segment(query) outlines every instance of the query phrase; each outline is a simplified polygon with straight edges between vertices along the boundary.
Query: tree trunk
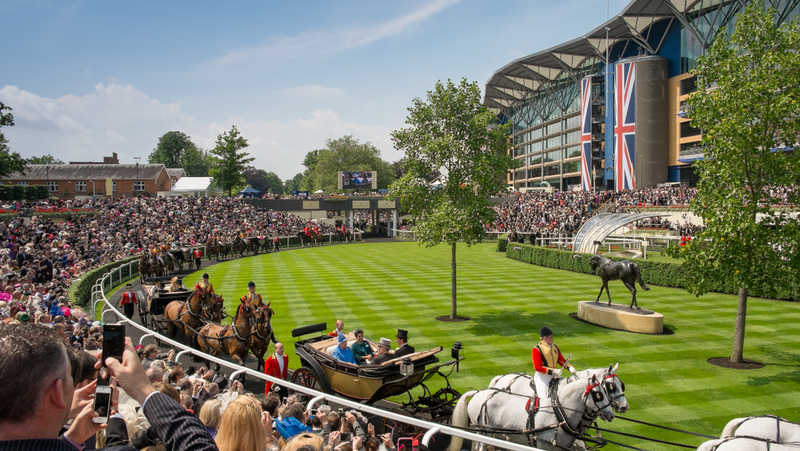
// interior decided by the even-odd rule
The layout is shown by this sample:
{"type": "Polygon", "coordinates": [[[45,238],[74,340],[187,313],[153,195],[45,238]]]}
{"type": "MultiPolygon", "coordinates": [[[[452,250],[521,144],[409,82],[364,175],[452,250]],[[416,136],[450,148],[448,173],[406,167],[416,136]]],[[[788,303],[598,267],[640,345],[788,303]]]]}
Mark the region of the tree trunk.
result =
{"type": "Polygon", "coordinates": [[[457,294],[456,271],[456,243],[453,243],[452,246],[451,269],[452,274],[451,275],[452,279],[451,284],[451,309],[450,318],[455,319],[457,315],[457,294]]]}
{"type": "Polygon", "coordinates": [[[743,360],[743,349],[745,333],[746,313],[748,290],[740,286],[737,307],[737,313],[735,321],[735,327],[732,353],[731,358],[731,363],[741,363],[743,360]]]}

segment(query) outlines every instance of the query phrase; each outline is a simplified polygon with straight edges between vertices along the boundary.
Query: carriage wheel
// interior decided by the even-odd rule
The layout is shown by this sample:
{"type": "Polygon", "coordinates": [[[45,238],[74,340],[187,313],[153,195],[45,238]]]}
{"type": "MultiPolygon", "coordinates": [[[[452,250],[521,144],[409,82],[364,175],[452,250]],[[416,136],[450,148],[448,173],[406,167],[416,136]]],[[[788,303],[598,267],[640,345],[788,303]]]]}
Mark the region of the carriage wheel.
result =
{"type": "MultiPolygon", "coordinates": [[[[292,377],[291,382],[295,384],[313,389],[319,391],[323,391],[322,387],[314,370],[310,369],[306,367],[301,367],[295,371],[292,377]]],[[[292,389],[291,393],[295,393],[292,389]]]]}
{"type": "MultiPolygon", "coordinates": [[[[387,418],[384,418],[382,424],[383,433],[392,433],[392,442],[396,443],[399,438],[406,437],[416,437],[422,434],[422,429],[416,426],[387,418]]],[[[398,408],[393,408],[390,412],[397,414],[412,417],[413,415],[404,409],[398,408]]]]}

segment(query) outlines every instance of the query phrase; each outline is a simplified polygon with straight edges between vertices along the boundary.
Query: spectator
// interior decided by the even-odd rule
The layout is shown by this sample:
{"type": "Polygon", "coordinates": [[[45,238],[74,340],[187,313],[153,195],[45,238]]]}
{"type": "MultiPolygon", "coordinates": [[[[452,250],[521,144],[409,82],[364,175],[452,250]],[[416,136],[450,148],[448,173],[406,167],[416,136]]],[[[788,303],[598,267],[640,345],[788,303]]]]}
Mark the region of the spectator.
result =
{"type": "Polygon", "coordinates": [[[215,441],[220,451],[263,451],[268,445],[267,431],[262,423],[262,414],[260,406],[256,400],[248,396],[238,396],[224,407],[215,441]]]}

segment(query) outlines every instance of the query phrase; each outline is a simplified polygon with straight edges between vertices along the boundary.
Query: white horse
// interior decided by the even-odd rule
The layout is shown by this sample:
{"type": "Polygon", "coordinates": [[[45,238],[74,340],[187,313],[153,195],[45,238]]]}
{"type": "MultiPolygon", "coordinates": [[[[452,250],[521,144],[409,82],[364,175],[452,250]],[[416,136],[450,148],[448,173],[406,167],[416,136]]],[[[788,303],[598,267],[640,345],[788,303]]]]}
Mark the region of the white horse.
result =
{"type": "Polygon", "coordinates": [[[735,436],[722,439],[711,440],[703,443],[696,449],[699,451],[796,451],[800,450],[800,444],[796,443],[788,444],[777,443],[769,439],[761,438],[735,436]]]}
{"type": "MultiPolygon", "coordinates": [[[[452,424],[457,427],[467,427],[471,423],[486,428],[490,433],[494,430],[512,435],[508,439],[527,444],[527,437],[532,433],[536,440],[536,447],[547,450],[562,449],[571,449],[573,445],[582,446],[583,442],[575,439],[598,417],[608,422],[615,419],[610,397],[606,393],[602,382],[595,375],[588,379],[581,379],[568,383],[558,390],[558,406],[551,406],[549,400],[544,400],[534,418],[534,425],[529,425],[528,405],[532,398],[495,389],[489,389],[467,392],[458,400],[452,418],[452,424]]],[[[452,437],[449,451],[460,451],[463,441],[460,437],[452,437]]]]}
{"type": "MultiPolygon", "coordinates": [[[[612,400],[612,405],[617,413],[625,413],[630,407],[624,394],[625,385],[618,379],[617,374],[619,363],[615,365],[611,365],[607,368],[595,368],[579,371],[567,378],[561,378],[557,379],[559,389],[569,383],[579,379],[589,379],[593,376],[597,376],[599,381],[603,382],[605,391],[612,400]]],[[[534,396],[535,392],[533,377],[525,373],[511,373],[494,377],[488,387],[505,391],[525,396],[534,396]]]]}
{"type": "Polygon", "coordinates": [[[800,443],[800,424],[792,422],[777,416],[771,415],[758,416],[742,418],[738,418],[730,421],[723,429],[721,436],[722,440],[729,437],[740,436],[768,439],[778,443],[800,443]]]}

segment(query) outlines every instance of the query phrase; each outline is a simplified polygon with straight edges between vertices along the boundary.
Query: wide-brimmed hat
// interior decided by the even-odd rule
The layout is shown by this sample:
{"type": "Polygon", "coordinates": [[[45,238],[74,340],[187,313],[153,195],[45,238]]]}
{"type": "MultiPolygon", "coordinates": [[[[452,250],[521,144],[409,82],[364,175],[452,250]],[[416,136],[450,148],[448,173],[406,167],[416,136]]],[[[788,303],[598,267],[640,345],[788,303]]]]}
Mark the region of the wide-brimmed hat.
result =
{"type": "Polygon", "coordinates": [[[390,339],[382,337],[381,337],[379,342],[378,344],[379,346],[387,348],[391,348],[392,343],[390,339]]]}
{"type": "Polygon", "coordinates": [[[396,337],[407,341],[408,339],[408,332],[407,330],[399,329],[398,330],[396,337]]]}

